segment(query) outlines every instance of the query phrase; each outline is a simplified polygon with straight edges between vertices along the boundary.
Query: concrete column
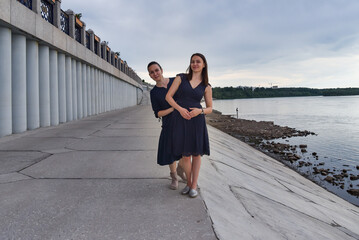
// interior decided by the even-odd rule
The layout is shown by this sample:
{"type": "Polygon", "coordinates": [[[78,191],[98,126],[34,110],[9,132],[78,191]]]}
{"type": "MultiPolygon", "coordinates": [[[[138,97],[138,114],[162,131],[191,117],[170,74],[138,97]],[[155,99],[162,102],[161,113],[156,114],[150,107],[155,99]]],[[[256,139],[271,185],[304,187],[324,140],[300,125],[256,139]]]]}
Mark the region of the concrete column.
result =
{"type": "Polygon", "coordinates": [[[27,127],[26,98],[26,38],[24,35],[14,34],[12,36],[12,42],[11,46],[12,50],[11,63],[12,71],[11,75],[12,79],[12,94],[11,92],[12,100],[12,133],[20,133],[26,131],[27,127]]]}
{"type": "Polygon", "coordinates": [[[12,104],[11,99],[11,43],[11,30],[7,28],[0,27],[0,68],[0,126],[0,137],[11,134],[12,132],[12,112],[11,108],[12,104]]]}
{"type": "Polygon", "coordinates": [[[55,0],[55,3],[53,7],[54,7],[53,10],[53,25],[58,28],[60,28],[60,24],[61,24],[60,20],[61,8],[61,0],[55,0]]]}
{"type": "Polygon", "coordinates": [[[40,45],[39,50],[39,88],[40,110],[40,125],[41,127],[45,127],[50,126],[50,83],[49,79],[50,75],[49,70],[49,47],[45,45],[40,45]]]}
{"type": "Polygon", "coordinates": [[[95,107],[94,105],[95,110],[95,114],[96,114],[100,113],[98,111],[98,69],[95,69],[94,75],[95,83],[95,107]]]}
{"type": "Polygon", "coordinates": [[[69,36],[73,38],[75,38],[75,16],[73,11],[69,9],[69,10],[66,11],[67,16],[68,14],[69,20],[69,36]]]}
{"type": "Polygon", "coordinates": [[[91,116],[92,114],[91,104],[92,96],[92,91],[91,86],[92,88],[91,81],[91,67],[89,66],[87,66],[86,83],[87,81],[87,110],[88,116],[91,116]]]}
{"type": "Polygon", "coordinates": [[[83,117],[87,117],[88,116],[87,99],[87,92],[88,94],[87,87],[87,66],[86,64],[82,64],[82,88],[83,96],[82,100],[83,104],[83,117]]]}
{"type": "Polygon", "coordinates": [[[81,62],[78,61],[76,65],[76,70],[77,88],[77,115],[78,119],[79,119],[83,118],[83,111],[82,94],[82,66],[81,62]]]}
{"type": "Polygon", "coordinates": [[[61,53],[59,53],[58,56],[58,81],[59,93],[58,91],[59,97],[59,122],[62,123],[66,122],[66,81],[65,74],[66,76],[65,58],[65,54],[61,53]]]}
{"type": "Polygon", "coordinates": [[[102,103],[103,93],[103,71],[100,71],[99,80],[99,112],[102,113],[103,111],[102,103]]]}
{"type": "Polygon", "coordinates": [[[106,103],[108,103],[107,99],[108,101],[108,90],[107,85],[108,87],[107,83],[108,77],[107,73],[105,73],[104,90],[105,96],[104,100],[105,106],[105,112],[109,111],[108,110],[108,104],[106,103]]]}
{"type": "Polygon", "coordinates": [[[91,111],[92,115],[95,115],[95,71],[93,67],[91,67],[91,79],[90,77],[91,81],[91,111]]]}
{"type": "Polygon", "coordinates": [[[102,103],[102,112],[105,112],[105,95],[106,97],[105,92],[105,85],[106,87],[105,82],[106,78],[104,77],[106,77],[106,73],[104,72],[102,72],[102,101],[101,99],[102,103]]]}
{"type": "Polygon", "coordinates": [[[50,120],[51,126],[55,126],[59,124],[59,92],[58,71],[58,55],[56,50],[51,49],[50,52],[50,120]]]}
{"type": "Polygon", "coordinates": [[[114,109],[113,104],[113,95],[114,97],[113,93],[114,89],[113,88],[113,76],[110,75],[110,110],[113,110],[114,109]]]}
{"type": "Polygon", "coordinates": [[[78,112],[77,105],[77,77],[76,64],[76,60],[72,59],[71,65],[72,67],[72,97],[73,115],[73,119],[76,120],[78,119],[77,110],[78,112]]]}
{"type": "Polygon", "coordinates": [[[40,114],[39,110],[40,106],[39,103],[39,49],[38,42],[33,40],[27,40],[26,45],[26,86],[27,108],[27,129],[32,130],[40,127],[40,114]]]}
{"type": "Polygon", "coordinates": [[[66,72],[65,70],[66,82],[66,118],[67,122],[72,121],[73,119],[73,112],[72,93],[72,61],[71,57],[67,56],[65,58],[65,64],[66,72]]]}

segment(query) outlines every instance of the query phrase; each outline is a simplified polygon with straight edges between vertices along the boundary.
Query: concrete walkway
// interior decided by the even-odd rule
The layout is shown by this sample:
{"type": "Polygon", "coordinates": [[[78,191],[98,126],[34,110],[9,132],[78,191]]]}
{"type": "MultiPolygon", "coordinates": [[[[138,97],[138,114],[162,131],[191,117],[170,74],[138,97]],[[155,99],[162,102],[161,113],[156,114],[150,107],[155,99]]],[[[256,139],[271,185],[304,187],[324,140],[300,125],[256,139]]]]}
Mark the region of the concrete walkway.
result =
{"type": "MultiPolygon", "coordinates": [[[[217,239],[202,198],[192,199],[168,188],[170,183],[168,167],[161,167],[156,164],[156,154],[160,125],[149,106],[137,106],[96,116],[50,128],[40,129],[22,134],[0,138],[0,239],[98,239],[129,239],[217,239]]],[[[184,187],[185,183],[180,183],[180,189],[184,187]]]]}
{"type": "MultiPolygon", "coordinates": [[[[167,188],[170,182],[168,167],[156,166],[156,154],[160,124],[154,117],[150,106],[138,106],[91,117],[82,120],[11,136],[0,138],[0,239],[126,239],[130,240],[145,239],[298,239],[359,239],[359,209],[338,197],[330,193],[271,158],[259,152],[242,142],[209,126],[211,156],[203,158],[199,181],[200,195],[197,199],[191,199],[167,188]]],[[[180,188],[186,186],[181,182],[180,188]]]]}

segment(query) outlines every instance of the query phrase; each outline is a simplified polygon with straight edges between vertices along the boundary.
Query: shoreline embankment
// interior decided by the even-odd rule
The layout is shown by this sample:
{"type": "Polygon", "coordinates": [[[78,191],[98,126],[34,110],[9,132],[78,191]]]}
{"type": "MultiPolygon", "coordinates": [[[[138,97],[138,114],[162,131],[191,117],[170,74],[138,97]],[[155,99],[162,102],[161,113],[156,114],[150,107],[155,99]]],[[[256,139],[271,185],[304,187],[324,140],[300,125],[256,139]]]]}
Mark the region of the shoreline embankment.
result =
{"type": "MultiPolygon", "coordinates": [[[[246,143],[267,155],[283,163],[305,177],[331,192],[341,197],[359,207],[359,187],[355,181],[359,179],[359,175],[352,174],[344,165],[341,169],[333,169],[325,168],[325,161],[318,161],[318,154],[314,152],[309,153],[312,158],[317,161],[306,161],[304,155],[307,154],[307,146],[304,139],[304,143],[299,145],[292,145],[278,142],[276,139],[285,139],[293,137],[304,137],[310,135],[316,135],[315,133],[305,130],[299,130],[285,126],[280,126],[276,125],[271,121],[260,121],[240,119],[234,118],[229,115],[223,115],[221,112],[214,110],[212,114],[207,115],[207,123],[212,126],[246,143]],[[303,171],[305,167],[306,172],[303,171]]],[[[359,170],[359,165],[355,167],[359,170]]]]}

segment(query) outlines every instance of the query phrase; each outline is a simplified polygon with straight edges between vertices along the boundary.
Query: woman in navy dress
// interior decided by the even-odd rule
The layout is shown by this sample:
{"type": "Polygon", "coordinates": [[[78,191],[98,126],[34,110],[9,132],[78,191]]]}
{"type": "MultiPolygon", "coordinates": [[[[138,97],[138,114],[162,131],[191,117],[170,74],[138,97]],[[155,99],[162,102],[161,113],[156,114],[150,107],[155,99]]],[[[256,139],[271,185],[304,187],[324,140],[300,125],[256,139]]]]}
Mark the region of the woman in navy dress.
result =
{"type": "Polygon", "coordinates": [[[155,87],[150,91],[150,96],[152,107],[156,118],[162,118],[162,128],[161,132],[158,146],[157,159],[157,163],[162,166],[165,165],[169,165],[170,171],[170,175],[172,179],[171,183],[170,188],[174,190],[178,188],[178,181],[176,171],[179,176],[185,180],[183,168],[179,165],[176,170],[176,160],[182,158],[180,154],[176,156],[172,155],[169,151],[169,143],[171,131],[170,122],[170,118],[172,113],[174,109],[169,105],[165,99],[168,89],[173,82],[174,78],[163,78],[163,72],[162,67],[156,62],[150,62],[147,68],[150,76],[156,83],[155,87]]]}
{"type": "Polygon", "coordinates": [[[210,154],[208,134],[204,115],[212,112],[212,89],[208,82],[208,66],[205,57],[199,53],[194,53],[190,59],[190,65],[187,70],[189,74],[181,74],[176,77],[169,90],[166,96],[166,100],[175,110],[172,114],[173,134],[171,144],[171,152],[175,155],[181,154],[184,168],[187,178],[187,186],[180,192],[183,194],[189,194],[190,198],[198,196],[197,185],[201,162],[201,156],[210,154]],[[207,107],[203,109],[200,103],[203,96],[207,107]],[[176,102],[173,97],[176,93],[176,102]]]}

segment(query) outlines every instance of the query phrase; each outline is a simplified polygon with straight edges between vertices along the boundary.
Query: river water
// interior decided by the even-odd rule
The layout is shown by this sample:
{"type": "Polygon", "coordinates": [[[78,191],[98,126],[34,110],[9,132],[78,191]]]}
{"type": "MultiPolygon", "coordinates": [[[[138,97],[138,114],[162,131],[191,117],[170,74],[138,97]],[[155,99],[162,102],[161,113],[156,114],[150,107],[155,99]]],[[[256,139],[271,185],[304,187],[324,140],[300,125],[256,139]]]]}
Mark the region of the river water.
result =
{"type": "Polygon", "coordinates": [[[317,96],[315,97],[296,97],[274,98],[241,99],[225,100],[215,100],[213,103],[215,109],[225,114],[237,117],[236,110],[238,107],[238,117],[244,119],[260,121],[273,121],[276,125],[292,127],[298,130],[307,130],[317,134],[304,137],[294,137],[287,139],[276,139],[275,142],[287,143],[292,145],[307,144],[307,153],[303,153],[303,160],[314,164],[308,167],[295,167],[298,171],[339,196],[358,206],[359,206],[359,198],[349,194],[346,190],[351,189],[359,189],[359,180],[350,181],[349,177],[344,180],[345,188],[343,189],[323,181],[324,177],[319,174],[313,174],[313,167],[329,169],[335,174],[340,173],[344,168],[348,174],[359,175],[359,170],[355,167],[359,166],[359,96],[341,96],[329,97],[317,96]],[[312,156],[312,152],[318,153],[318,159],[312,156]],[[324,163],[324,165],[317,165],[320,163],[324,163]]]}

